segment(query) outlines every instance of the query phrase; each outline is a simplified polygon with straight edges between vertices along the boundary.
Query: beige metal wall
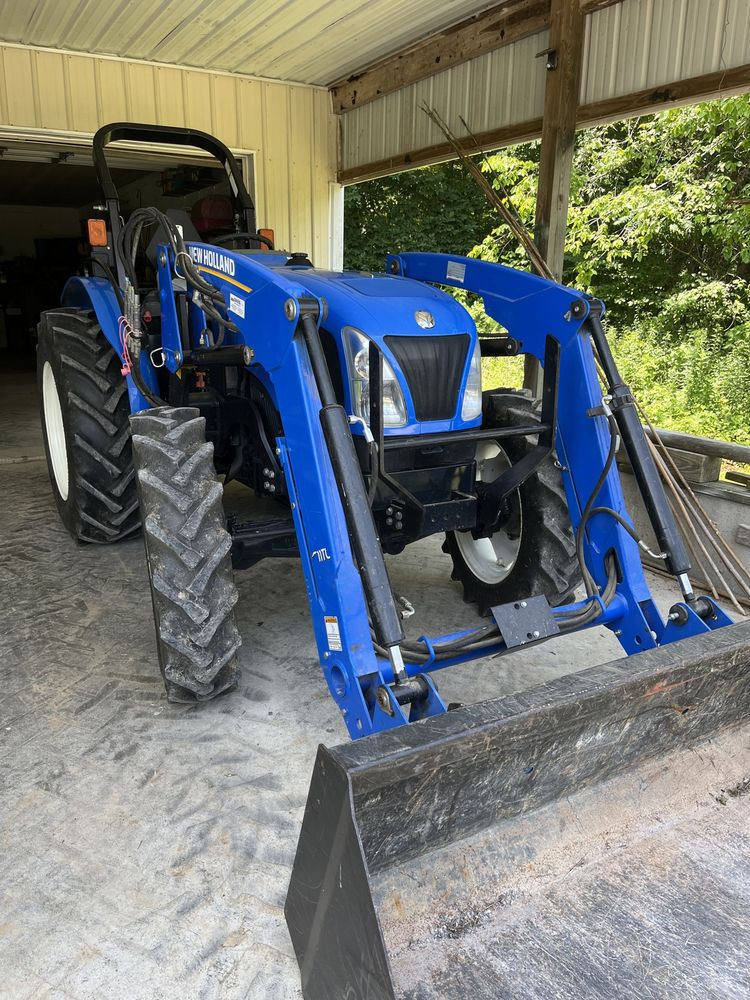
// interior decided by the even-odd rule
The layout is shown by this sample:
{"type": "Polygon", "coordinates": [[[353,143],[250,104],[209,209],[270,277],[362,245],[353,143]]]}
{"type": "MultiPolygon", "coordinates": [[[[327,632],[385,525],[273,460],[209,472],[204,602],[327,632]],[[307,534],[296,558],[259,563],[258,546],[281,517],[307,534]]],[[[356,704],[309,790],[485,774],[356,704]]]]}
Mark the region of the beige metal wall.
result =
{"type": "MultiPolygon", "coordinates": [[[[544,102],[545,65],[541,55],[548,45],[546,31],[446,70],[342,115],[342,155],[340,168],[346,179],[388,173],[407,166],[410,153],[424,151],[418,162],[448,158],[446,153],[429,157],[432,145],[444,146],[444,137],[422,112],[423,102],[435,106],[454,130],[463,135],[458,116],[463,116],[475,133],[503,130],[528,123],[527,136],[540,131],[544,102]]],[[[582,107],[629,94],[644,88],[654,88],[712,73],[720,74],[750,64],[750,0],[624,0],[587,17],[583,73],[580,98],[582,107]]]]}
{"type": "Polygon", "coordinates": [[[267,81],[249,77],[20,46],[0,45],[0,145],[6,145],[16,132],[44,131],[90,135],[105,122],[126,120],[192,127],[213,133],[233,149],[254,152],[259,225],[273,228],[280,247],[308,251],[316,262],[328,264],[333,241],[330,232],[332,183],[336,176],[336,126],[327,90],[267,81]]]}

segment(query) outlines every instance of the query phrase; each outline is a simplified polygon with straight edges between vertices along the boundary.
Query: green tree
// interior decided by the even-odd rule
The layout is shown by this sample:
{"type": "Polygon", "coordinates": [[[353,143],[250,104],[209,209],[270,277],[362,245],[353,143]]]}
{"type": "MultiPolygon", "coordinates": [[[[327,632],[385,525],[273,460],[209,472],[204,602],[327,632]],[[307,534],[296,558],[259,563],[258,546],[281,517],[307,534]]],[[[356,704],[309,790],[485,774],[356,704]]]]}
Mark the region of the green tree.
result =
{"type": "Polygon", "coordinates": [[[383,271],[387,253],[413,250],[465,254],[480,241],[493,225],[493,216],[481,192],[459,164],[449,163],[375,180],[347,188],[345,192],[344,236],[344,261],[347,268],[372,271],[383,271]]]}
{"type": "MultiPolygon", "coordinates": [[[[574,162],[564,276],[566,283],[604,299],[611,338],[624,373],[658,424],[750,443],[750,96],[741,96],[590,129],[578,134],[574,162]]],[[[349,189],[346,196],[346,258],[350,266],[380,267],[386,251],[403,248],[464,253],[472,244],[471,255],[527,269],[528,265],[514,238],[489,213],[477,188],[458,164],[427,168],[349,189]]],[[[511,191],[515,206],[530,230],[533,226],[539,155],[538,142],[499,151],[483,160],[483,168],[511,191]]],[[[493,326],[466,294],[462,298],[485,330],[493,326]]],[[[505,363],[497,379],[506,381],[505,363]]]]}

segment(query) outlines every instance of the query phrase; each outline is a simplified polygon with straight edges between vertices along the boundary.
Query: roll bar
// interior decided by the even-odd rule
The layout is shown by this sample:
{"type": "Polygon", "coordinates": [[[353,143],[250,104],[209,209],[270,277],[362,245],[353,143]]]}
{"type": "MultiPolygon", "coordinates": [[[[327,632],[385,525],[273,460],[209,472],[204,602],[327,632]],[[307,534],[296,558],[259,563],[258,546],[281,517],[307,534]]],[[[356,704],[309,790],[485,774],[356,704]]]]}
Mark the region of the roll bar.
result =
{"type": "Polygon", "coordinates": [[[199,130],[170,126],[120,122],[102,126],[96,133],[93,140],[93,157],[100,185],[107,202],[119,200],[117,189],[113,181],[104,151],[107,145],[118,140],[190,146],[206,151],[221,163],[227,174],[236,205],[243,217],[243,229],[253,233],[256,228],[254,205],[246,189],[238,163],[231,151],[219,140],[209,134],[199,130]]]}
{"type": "Polygon", "coordinates": [[[116,265],[121,286],[125,276],[117,252],[117,237],[121,227],[121,217],[119,197],[105,155],[105,147],[114,141],[125,140],[144,143],[181,145],[201,149],[211,154],[223,167],[226,172],[232,192],[236,213],[240,220],[236,225],[237,232],[256,232],[256,218],[254,204],[245,186],[237,160],[228,148],[218,139],[207,133],[196,129],[138,123],[118,122],[102,126],[95,134],[93,140],[93,158],[99,183],[106,203],[113,246],[107,253],[111,264],[116,265]]]}

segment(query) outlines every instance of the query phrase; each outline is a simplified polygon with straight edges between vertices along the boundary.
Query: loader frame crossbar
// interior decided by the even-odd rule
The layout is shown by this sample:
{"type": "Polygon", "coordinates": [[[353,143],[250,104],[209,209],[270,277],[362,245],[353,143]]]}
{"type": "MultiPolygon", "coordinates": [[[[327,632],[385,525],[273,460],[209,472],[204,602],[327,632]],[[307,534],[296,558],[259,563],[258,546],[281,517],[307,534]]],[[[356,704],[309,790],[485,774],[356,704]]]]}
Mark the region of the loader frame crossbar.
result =
{"type": "Polygon", "coordinates": [[[553,338],[547,337],[545,347],[541,418],[539,423],[520,427],[496,428],[481,428],[432,434],[385,437],[382,418],[383,356],[375,345],[371,345],[369,360],[371,376],[370,399],[370,428],[376,444],[374,474],[422,516],[424,512],[423,505],[387,472],[386,455],[389,450],[418,448],[469,441],[494,440],[523,437],[537,437],[537,443],[524,458],[507,469],[491,483],[482,483],[476,519],[476,536],[489,535],[496,528],[503,501],[524,483],[550,454],[554,448],[559,380],[559,346],[553,338]]]}

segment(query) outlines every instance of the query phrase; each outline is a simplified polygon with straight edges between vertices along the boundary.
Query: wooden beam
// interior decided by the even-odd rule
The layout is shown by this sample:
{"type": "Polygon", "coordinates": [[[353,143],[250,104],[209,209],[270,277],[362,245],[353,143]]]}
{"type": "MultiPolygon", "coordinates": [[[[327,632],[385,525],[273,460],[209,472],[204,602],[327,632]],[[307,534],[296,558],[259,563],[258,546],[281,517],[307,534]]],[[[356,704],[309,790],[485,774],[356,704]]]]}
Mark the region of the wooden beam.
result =
{"type": "MultiPolygon", "coordinates": [[[[339,183],[348,184],[387,175],[409,169],[428,165],[456,158],[455,149],[447,142],[442,142],[417,150],[386,158],[364,165],[338,171],[337,179],[339,183]]],[[[475,135],[480,149],[489,150],[538,138],[541,133],[542,118],[538,117],[529,121],[483,132],[475,135]]]]}
{"type": "MultiPolygon", "coordinates": [[[[741,66],[634,92],[623,96],[578,106],[576,129],[656,112],[672,107],[750,90],[750,62],[741,66]]],[[[338,182],[346,184],[357,182],[455,158],[455,154],[449,143],[443,142],[373,162],[338,171],[338,182]]],[[[480,150],[490,150],[539,138],[542,131],[542,117],[537,117],[526,121],[485,131],[476,135],[480,150]]]]}
{"type": "MultiPolygon", "coordinates": [[[[494,50],[538,33],[549,27],[551,0],[506,0],[490,9],[420,41],[376,63],[362,72],[330,84],[334,113],[345,113],[387,94],[494,50]]],[[[623,1],[619,0],[577,0],[582,14],[588,14],[623,1]]]]}
{"type": "Polygon", "coordinates": [[[548,26],[550,0],[515,0],[510,4],[506,2],[430,37],[381,61],[363,72],[332,84],[330,88],[335,113],[346,112],[439,72],[461,64],[485,53],[542,31],[548,26]]]}
{"type": "Polygon", "coordinates": [[[544,109],[535,223],[537,244],[556,278],[561,278],[569,196],[583,58],[584,18],[578,0],[552,0],[544,109]]]}
{"type": "Polygon", "coordinates": [[[750,90],[750,62],[740,66],[637,91],[630,94],[591,103],[580,108],[578,119],[579,127],[646,114],[676,106],[750,90]]]}
{"type": "Polygon", "coordinates": [[[580,0],[580,8],[582,14],[587,15],[614,5],[624,2],[624,0],[580,0]]]}

